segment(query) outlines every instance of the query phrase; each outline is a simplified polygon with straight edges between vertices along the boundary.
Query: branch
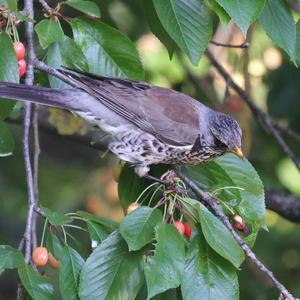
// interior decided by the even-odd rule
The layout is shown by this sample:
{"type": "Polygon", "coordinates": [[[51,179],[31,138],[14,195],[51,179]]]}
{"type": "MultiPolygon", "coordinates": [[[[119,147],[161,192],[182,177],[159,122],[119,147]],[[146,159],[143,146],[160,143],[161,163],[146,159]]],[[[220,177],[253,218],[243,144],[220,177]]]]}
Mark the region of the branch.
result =
{"type": "Polygon", "coordinates": [[[300,172],[300,161],[284,140],[281,135],[278,129],[278,125],[268,114],[263,111],[256,105],[251,97],[239,86],[235,82],[230,75],[218,62],[214,57],[208,49],[206,55],[213,65],[223,77],[226,83],[234,90],[238,93],[243,100],[247,103],[253,114],[261,123],[263,128],[269,133],[273,135],[277,142],[281,147],[283,151],[294,163],[300,172]]]}
{"type": "Polygon", "coordinates": [[[283,284],[278,281],[270,270],[257,258],[255,254],[242,238],[238,234],[233,227],[227,217],[224,213],[222,209],[215,199],[201,189],[190,179],[182,173],[177,171],[178,176],[182,179],[185,184],[191,188],[196,195],[212,209],[215,214],[222,222],[232,235],[233,237],[238,243],[246,255],[253,263],[256,267],[260,270],[272,281],[274,285],[280,292],[284,299],[295,300],[291,293],[283,286],[283,284]]]}
{"type": "Polygon", "coordinates": [[[277,213],[281,216],[293,222],[295,222],[300,223],[300,197],[298,197],[294,195],[283,192],[277,191],[273,189],[269,188],[266,188],[265,193],[266,207],[271,210],[277,213]]]}
{"type": "Polygon", "coordinates": [[[224,47],[229,48],[237,48],[244,49],[249,48],[249,44],[248,42],[244,42],[244,43],[238,45],[228,44],[221,43],[213,40],[211,40],[210,43],[216,46],[224,47]]]}

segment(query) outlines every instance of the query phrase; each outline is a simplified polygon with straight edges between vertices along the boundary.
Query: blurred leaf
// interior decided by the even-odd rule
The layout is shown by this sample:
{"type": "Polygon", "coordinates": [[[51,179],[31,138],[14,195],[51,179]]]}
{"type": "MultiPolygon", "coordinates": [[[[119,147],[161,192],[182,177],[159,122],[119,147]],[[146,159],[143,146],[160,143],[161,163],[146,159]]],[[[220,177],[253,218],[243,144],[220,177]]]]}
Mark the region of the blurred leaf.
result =
{"type": "Polygon", "coordinates": [[[147,19],[148,25],[150,29],[156,36],[165,46],[167,49],[169,53],[170,58],[172,57],[173,53],[176,48],[176,44],[164,28],[159,19],[154,6],[153,4],[153,0],[143,0],[144,11],[147,19]]]}
{"type": "Polygon", "coordinates": [[[56,212],[48,208],[41,206],[42,210],[46,216],[50,224],[54,226],[58,226],[72,222],[72,219],[62,213],[58,212],[56,212]]]}
{"type": "Polygon", "coordinates": [[[205,3],[207,3],[208,7],[216,13],[220,20],[221,24],[225,27],[227,25],[231,18],[230,17],[224,9],[216,2],[218,0],[205,0],[205,3]]]}
{"type": "Polygon", "coordinates": [[[205,190],[216,195],[219,200],[224,202],[232,208],[248,222],[259,225],[258,228],[264,223],[265,210],[264,193],[264,187],[256,171],[247,160],[242,160],[231,154],[228,154],[207,163],[201,165],[190,167],[186,167],[184,172],[201,187],[205,190]]]}
{"type": "Polygon", "coordinates": [[[296,57],[294,58],[298,61],[300,61],[300,20],[298,20],[298,22],[296,24],[296,42],[295,51],[296,51],[295,55],[296,57]]]}
{"type": "Polygon", "coordinates": [[[90,237],[92,242],[92,248],[96,248],[93,246],[94,242],[94,241],[98,243],[97,244],[101,243],[109,234],[109,231],[102,225],[92,221],[87,220],[86,222],[88,233],[89,231],[90,237]]]}
{"type": "Polygon", "coordinates": [[[129,251],[135,250],[139,250],[154,239],[154,228],[158,223],[163,221],[163,217],[160,210],[144,206],[137,209],[132,212],[125,217],[121,223],[119,229],[122,236],[126,241],[129,247],[129,251]]]}
{"type": "Polygon", "coordinates": [[[145,265],[145,274],[148,291],[148,299],[169,289],[178,287],[181,284],[183,275],[185,258],[185,244],[182,237],[174,226],[169,224],[161,223],[155,227],[155,234],[156,244],[154,256],[148,256],[145,265]]]}
{"type": "Polygon", "coordinates": [[[110,299],[114,300],[135,299],[135,298],[143,283],[142,263],[143,251],[129,252],[126,242],[121,237],[117,230],[115,231],[98,246],[89,257],[83,267],[80,277],[80,290],[79,294],[81,299],[89,300],[100,299],[110,299]]]}
{"type": "Polygon", "coordinates": [[[187,54],[189,58],[194,65],[197,65],[202,54],[206,49],[211,38],[213,29],[212,25],[212,21],[209,15],[207,8],[202,0],[191,0],[187,1],[177,0],[153,0],[154,5],[159,18],[162,24],[171,37],[177,44],[185,54],[187,54]]]}
{"type": "Polygon", "coordinates": [[[248,28],[258,17],[261,13],[265,5],[266,0],[257,0],[253,1],[243,0],[216,0],[225,10],[242,31],[246,38],[248,28]]]}
{"type": "MultiPolygon", "coordinates": [[[[0,60],[0,80],[3,81],[19,83],[19,75],[18,64],[15,52],[14,51],[12,41],[6,33],[2,32],[0,35],[0,47],[1,51],[0,60]]],[[[8,116],[15,104],[15,101],[7,101],[0,99],[0,120],[2,120],[8,116]]]]}
{"type": "Polygon", "coordinates": [[[59,21],[58,20],[48,19],[44,19],[37,24],[36,23],[35,30],[38,36],[40,44],[41,45],[43,49],[45,49],[50,45],[55,42],[58,42],[62,40],[64,36],[64,34],[59,21]]]}
{"type": "Polygon", "coordinates": [[[144,71],[137,51],[134,45],[127,37],[117,30],[101,22],[94,20],[79,18],[77,18],[72,20],[71,24],[75,41],[79,46],[85,55],[89,66],[89,71],[98,75],[120,77],[127,77],[133,79],[144,80],[144,71]]]}
{"type": "Polygon", "coordinates": [[[266,4],[260,18],[260,22],[263,28],[274,43],[284,50],[290,57],[292,61],[295,61],[295,54],[296,32],[296,26],[292,15],[290,9],[285,1],[281,0],[266,0],[266,4]]]}
{"type": "Polygon", "coordinates": [[[26,264],[24,265],[18,269],[19,276],[22,284],[30,296],[35,300],[53,300],[54,298],[54,290],[50,280],[46,277],[41,275],[29,265],[26,264]]]}
{"type": "Polygon", "coordinates": [[[122,171],[120,175],[118,187],[118,192],[121,206],[125,212],[130,203],[135,202],[139,196],[147,186],[147,180],[136,175],[133,168],[127,164],[122,168],[122,171]]]}
{"type": "Polygon", "coordinates": [[[239,245],[225,226],[222,222],[205,207],[202,203],[198,202],[199,211],[199,217],[198,221],[200,222],[203,233],[207,242],[210,246],[213,249],[220,255],[229,261],[238,269],[245,257],[244,253],[239,245]]]}
{"type": "Polygon", "coordinates": [[[102,225],[106,227],[112,228],[114,229],[119,227],[119,223],[109,219],[103,218],[105,217],[101,217],[94,215],[93,215],[84,211],[77,211],[76,213],[85,220],[85,219],[102,225]]]}
{"type": "Polygon", "coordinates": [[[206,242],[202,233],[203,232],[197,232],[193,237],[188,247],[187,256],[185,264],[185,271],[181,288],[183,299],[190,300],[198,299],[201,294],[201,299],[210,300],[235,300],[239,299],[239,291],[238,280],[235,268],[229,263],[213,251],[206,242]]]}
{"type": "MultiPolygon", "coordinates": [[[[65,35],[60,42],[54,43],[49,46],[47,53],[47,63],[51,66],[56,68],[60,68],[64,66],[67,67],[84,71],[88,71],[88,65],[85,57],[81,50],[74,41],[74,40],[66,36],[65,35]]],[[[49,83],[52,88],[70,88],[69,85],[53,76],[49,76],[49,83]]]]}
{"type": "Polygon", "coordinates": [[[59,277],[59,281],[60,291],[63,299],[72,300],[79,299],[78,295],[79,283],[79,275],[81,271],[84,261],[80,255],[72,248],[68,246],[65,246],[60,260],[59,277]]]}
{"type": "Polygon", "coordinates": [[[10,130],[4,122],[0,121],[0,157],[3,157],[8,156],[12,154],[14,149],[14,140],[10,130]]]}
{"type": "Polygon", "coordinates": [[[0,269],[14,269],[19,267],[23,264],[25,263],[24,258],[21,252],[18,250],[8,245],[0,245],[0,269]]]}
{"type": "Polygon", "coordinates": [[[99,7],[93,2],[92,1],[78,0],[67,0],[69,1],[62,2],[61,5],[64,4],[65,4],[83,13],[92,17],[95,17],[100,18],[101,14],[100,13],[99,7]]]}
{"type": "Polygon", "coordinates": [[[47,242],[47,248],[54,256],[56,258],[59,260],[61,258],[63,251],[63,247],[59,239],[56,235],[51,232],[48,233],[46,244],[47,242]]]}
{"type": "Polygon", "coordinates": [[[20,11],[16,11],[14,12],[18,19],[21,21],[33,23],[35,23],[35,20],[26,16],[22,13],[20,11]]]}
{"type": "Polygon", "coordinates": [[[9,9],[14,12],[18,10],[17,4],[17,0],[6,0],[6,2],[8,6],[9,9]]]}

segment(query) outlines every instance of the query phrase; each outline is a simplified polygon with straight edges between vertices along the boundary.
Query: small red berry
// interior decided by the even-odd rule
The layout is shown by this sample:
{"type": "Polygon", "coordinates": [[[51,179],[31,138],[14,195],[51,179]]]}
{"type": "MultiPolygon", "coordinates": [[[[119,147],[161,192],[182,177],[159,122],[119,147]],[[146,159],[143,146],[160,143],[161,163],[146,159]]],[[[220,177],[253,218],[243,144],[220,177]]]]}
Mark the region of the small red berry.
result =
{"type": "Polygon", "coordinates": [[[183,223],[185,228],[184,233],[185,237],[186,236],[189,240],[192,233],[192,229],[189,223],[187,222],[185,222],[183,223]]]}
{"type": "Polygon", "coordinates": [[[32,257],[33,261],[37,267],[43,266],[47,264],[48,260],[48,250],[46,248],[42,247],[38,247],[33,250],[32,257]]]}
{"type": "Polygon", "coordinates": [[[174,224],[179,232],[179,233],[183,235],[185,231],[185,227],[183,223],[179,221],[174,221],[174,224]]]}
{"type": "Polygon", "coordinates": [[[26,52],[24,44],[20,42],[15,42],[13,45],[18,61],[23,59],[25,55],[25,50],[26,52]]]}
{"type": "Polygon", "coordinates": [[[243,221],[242,217],[237,214],[234,214],[232,218],[233,222],[233,227],[239,231],[243,232],[244,234],[248,234],[248,229],[246,225],[244,219],[243,221]]]}
{"type": "Polygon", "coordinates": [[[20,77],[21,77],[25,74],[27,65],[26,61],[23,59],[22,59],[18,61],[19,73],[20,77]]]}

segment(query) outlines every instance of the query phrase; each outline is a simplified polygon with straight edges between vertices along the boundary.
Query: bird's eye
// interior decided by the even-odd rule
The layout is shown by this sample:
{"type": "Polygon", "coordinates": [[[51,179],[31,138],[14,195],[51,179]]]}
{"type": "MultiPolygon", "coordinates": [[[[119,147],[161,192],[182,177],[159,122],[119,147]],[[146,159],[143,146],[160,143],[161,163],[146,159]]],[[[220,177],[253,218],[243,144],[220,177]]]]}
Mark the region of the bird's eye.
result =
{"type": "Polygon", "coordinates": [[[214,140],[214,143],[216,147],[220,147],[227,148],[227,145],[218,139],[216,137],[214,140]]]}

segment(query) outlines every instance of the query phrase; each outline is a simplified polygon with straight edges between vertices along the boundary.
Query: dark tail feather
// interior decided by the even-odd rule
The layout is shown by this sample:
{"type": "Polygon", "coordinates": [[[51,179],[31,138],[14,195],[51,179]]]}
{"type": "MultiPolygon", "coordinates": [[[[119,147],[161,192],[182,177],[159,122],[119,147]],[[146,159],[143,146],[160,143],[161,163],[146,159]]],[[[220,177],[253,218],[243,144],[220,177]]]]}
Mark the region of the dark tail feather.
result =
{"type": "Polygon", "coordinates": [[[0,82],[0,97],[16,100],[27,101],[54,107],[71,110],[76,110],[80,109],[76,104],[76,96],[82,92],[75,89],[52,89],[39,86],[31,86],[20,84],[11,83],[5,82],[0,82]]]}

